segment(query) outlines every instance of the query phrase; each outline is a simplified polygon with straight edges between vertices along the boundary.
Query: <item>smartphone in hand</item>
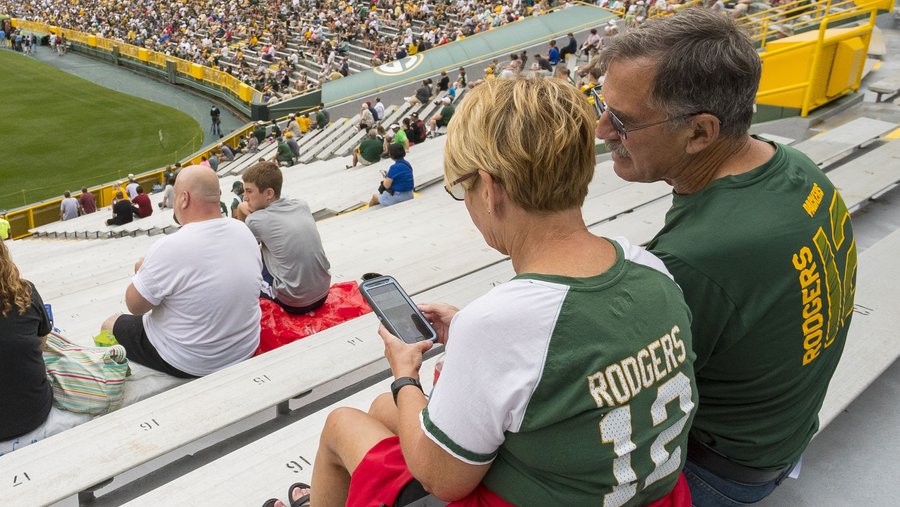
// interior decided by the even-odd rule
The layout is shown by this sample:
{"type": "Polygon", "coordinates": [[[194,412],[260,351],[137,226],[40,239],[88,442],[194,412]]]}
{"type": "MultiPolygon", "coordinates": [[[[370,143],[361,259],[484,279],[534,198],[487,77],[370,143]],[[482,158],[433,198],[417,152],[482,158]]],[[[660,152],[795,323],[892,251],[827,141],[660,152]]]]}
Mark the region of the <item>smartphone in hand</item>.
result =
{"type": "Polygon", "coordinates": [[[393,334],[405,342],[410,344],[425,340],[437,341],[437,334],[424,317],[413,302],[395,279],[389,276],[381,276],[363,282],[360,286],[360,291],[383,325],[393,334]]]}

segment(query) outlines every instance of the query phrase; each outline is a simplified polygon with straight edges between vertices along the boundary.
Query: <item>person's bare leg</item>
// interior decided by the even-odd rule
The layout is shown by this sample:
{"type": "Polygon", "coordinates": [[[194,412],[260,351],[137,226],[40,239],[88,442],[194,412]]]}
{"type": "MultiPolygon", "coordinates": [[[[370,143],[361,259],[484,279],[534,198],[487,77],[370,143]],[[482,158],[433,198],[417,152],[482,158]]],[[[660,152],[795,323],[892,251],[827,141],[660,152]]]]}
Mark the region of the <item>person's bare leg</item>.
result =
{"type": "Polygon", "coordinates": [[[350,408],[338,408],[330,413],[322,432],[313,470],[311,500],[312,507],[338,507],[346,504],[352,474],[369,450],[379,442],[394,435],[382,423],[364,412],[350,408]]]}
{"type": "Polygon", "coordinates": [[[118,313],[111,316],[104,321],[101,326],[101,331],[107,331],[112,332],[115,323],[118,318],[123,314],[118,313]]]}
{"type": "Polygon", "coordinates": [[[369,202],[369,206],[375,206],[380,204],[380,198],[379,194],[374,194],[370,200],[369,202]]]}
{"type": "Polygon", "coordinates": [[[392,433],[397,434],[399,425],[399,417],[398,410],[393,400],[392,394],[387,392],[378,396],[372,403],[369,409],[368,414],[380,422],[392,433]]]}

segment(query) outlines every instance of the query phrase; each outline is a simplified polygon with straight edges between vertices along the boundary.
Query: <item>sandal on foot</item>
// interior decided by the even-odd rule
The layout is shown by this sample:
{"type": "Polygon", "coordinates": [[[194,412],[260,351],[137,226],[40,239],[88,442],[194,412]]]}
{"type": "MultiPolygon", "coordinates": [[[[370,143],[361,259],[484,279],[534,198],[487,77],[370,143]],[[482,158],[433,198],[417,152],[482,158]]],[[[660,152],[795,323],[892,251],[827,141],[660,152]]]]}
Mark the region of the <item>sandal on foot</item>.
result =
{"type": "Polygon", "coordinates": [[[290,486],[288,492],[288,498],[290,507],[309,507],[310,501],[310,494],[303,495],[296,500],[293,499],[293,491],[296,489],[310,489],[310,486],[307,484],[298,482],[290,486]]]}

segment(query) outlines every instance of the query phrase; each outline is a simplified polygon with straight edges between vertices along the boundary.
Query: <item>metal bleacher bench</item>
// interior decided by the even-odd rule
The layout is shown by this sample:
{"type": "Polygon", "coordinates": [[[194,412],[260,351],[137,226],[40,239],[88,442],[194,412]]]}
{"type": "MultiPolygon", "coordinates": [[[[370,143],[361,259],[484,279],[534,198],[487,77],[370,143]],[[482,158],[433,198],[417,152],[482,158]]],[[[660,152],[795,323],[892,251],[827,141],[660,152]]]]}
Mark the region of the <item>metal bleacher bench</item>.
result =
{"type": "MultiPolygon", "coordinates": [[[[0,458],[0,506],[37,505],[55,502],[92,489],[114,477],[276,405],[281,413],[289,410],[289,401],[302,395],[307,403],[385,369],[376,318],[370,314],[132,405],[0,458]]],[[[328,245],[335,279],[353,279],[370,270],[394,274],[417,300],[467,301],[465,294],[481,294],[487,290],[481,277],[490,272],[490,284],[510,278],[508,263],[502,255],[484,245],[479,233],[467,219],[464,207],[441,194],[423,197],[369,214],[350,215],[320,223],[323,240],[328,245]],[[389,231],[378,225],[391,224],[389,231]]],[[[583,208],[586,223],[595,233],[612,237],[624,234],[636,243],[646,242],[659,230],[670,201],[670,188],[665,184],[627,184],[614,178],[611,163],[600,163],[583,208]]],[[[846,198],[849,209],[885,188],[885,182],[872,180],[871,193],[860,187],[856,203],[846,198]]]]}
{"type": "Polygon", "coordinates": [[[876,102],[882,102],[882,97],[886,95],[888,97],[883,101],[889,101],[899,94],[900,94],[900,74],[899,74],[875,82],[868,86],[868,90],[876,94],[876,102]]]}
{"type": "Polygon", "coordinates": [[[820,166],[824,168],[851,153],[856,149],[867,145],[873,141],[897,128],[897,124],[868,118],[859,118],[794,145],[795,148],[803,152],[820,166]]]}

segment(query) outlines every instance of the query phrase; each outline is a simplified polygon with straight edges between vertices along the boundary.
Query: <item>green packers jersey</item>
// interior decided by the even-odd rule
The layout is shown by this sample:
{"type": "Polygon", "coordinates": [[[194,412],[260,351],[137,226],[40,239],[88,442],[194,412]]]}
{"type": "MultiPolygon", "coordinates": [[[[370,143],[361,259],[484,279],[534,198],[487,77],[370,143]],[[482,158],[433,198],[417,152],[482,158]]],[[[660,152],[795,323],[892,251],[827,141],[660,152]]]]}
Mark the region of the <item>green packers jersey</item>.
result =
{"type": "Polygon", "coordinates": [[[703,190],[692,195],[675,195],[664,226],[649,247],[663,260],[683,290],[693,316],[692,325],[700,403],[692,432],[694,437],[737,463],[766,470],[784,467],[799,457],[818,428],[818,414],[829,382],[839,360],[851,318],[855,289],[856,249],[848,211],[836,189],[813,162],[793,148],[777,145],[775,155],[765,164],[743,174],[716,180],[703,190]]]}
{"type": "Polygon", "coordinates": [[[440,379],[421,417],[423,429],[433,441],[462,461],[475,464],[492,463],[483,484],[512,504],[530,506],[604,506],[641,505],[660,499],[672,490],[685,460],[687,435],[697,398],[693,374],[689,311],[678,288],[659,259],[623,241],[616,242],[617,260],[612,268],[599,276],[582,278],[526,274],[495,288],[459,312],[452,321],[445,360],[440,379]]]}

